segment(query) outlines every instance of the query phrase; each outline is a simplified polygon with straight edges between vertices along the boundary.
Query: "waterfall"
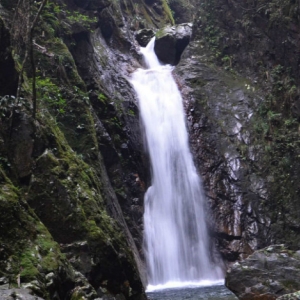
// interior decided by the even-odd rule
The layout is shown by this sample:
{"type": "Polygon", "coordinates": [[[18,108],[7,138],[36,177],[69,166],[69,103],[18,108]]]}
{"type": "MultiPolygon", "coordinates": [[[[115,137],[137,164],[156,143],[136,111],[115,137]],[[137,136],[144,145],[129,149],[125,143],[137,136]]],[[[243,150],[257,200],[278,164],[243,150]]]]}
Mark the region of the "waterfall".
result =
{"type": "Polygon", "coordinates": [[[204,198],[200,180],[194,165],[188,142],[188,138],[184,112],[181,95],[172,76],[172,67],[168,65],[164,66],[160,64],[154,52],[155,37],[146,47],[141,49],[147,68],[146,70],[140,69],[134,73],[131,81],[139,98],[139,104],[142,121],[145,129],[145,136],[151,161],[152,183],[146,193],[144,203],[145,208],[144,219],[144,233],[145,253],[150,285],[166,284],[172,282],[180,283],[189,282],[199,282],[203,280],[214,280],[222,278],[220,269],[211,264],[208,246],[208,235],[205,221],[204,198]]]}

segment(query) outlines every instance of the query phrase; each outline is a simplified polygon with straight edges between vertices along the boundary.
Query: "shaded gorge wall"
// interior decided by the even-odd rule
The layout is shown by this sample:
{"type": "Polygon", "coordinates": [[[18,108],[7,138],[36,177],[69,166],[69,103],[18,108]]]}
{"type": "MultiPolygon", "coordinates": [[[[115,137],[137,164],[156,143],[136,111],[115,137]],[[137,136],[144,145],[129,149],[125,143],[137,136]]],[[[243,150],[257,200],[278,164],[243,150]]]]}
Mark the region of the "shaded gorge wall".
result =
{"type": "MultiPolygon", "coordinates": [[[[193,9],[193,1],[158,1],[54,1],[47,4],[34,31],[34,56],[37,72],[37,118],[32,119],[32,67],[28,61],[24,67],[25,72],[19,102],[9,99],[4,95],[16,95],[18,74],[24,57],[25,41],[18,30],[27,10],[14,19],[13,14],[18,1],[2,1],[0,9],[0,95],[1,99],[0,142],[1,183],[0,204],[5,217],[1,220],[1,285],[17,286],[16,276],[20,274],[21,283],[29,283],[43,299],[57,294],[66,299],[78,294],[93,300],[102,281],[109,278],[112,293],[119,293],[121,283],[128,278],[134,291],[141,295],[145,273],[141,248],[143,227],[143,196],[150,183],[149,160],[143,148],[136,97],[127,79],[142,63],[135,38],[141,29],[151,29],[163,43],[163,39],[171,41],[170,47],[182,38],[174,29],[163,31],[158,29],[176,22],[189,22],[195,17],[192,33],[185,34],[191,42],[181,55],[174,54],[174,62],[178,63],[174,75],[183,96],[194,159],[204,184],[207,199],[209,231],[223,258],[230,262],[247,256],[254,250],[273,243],[284,243],[293,248],[299,248],[299,226],[297,220],[299,213],[299,129],[299,54],[299,8],[296,2],[281,1],[203,1],[193,9]]],[[[38,7],[32,4],[30,13],[34,16],[38,7]]]]}

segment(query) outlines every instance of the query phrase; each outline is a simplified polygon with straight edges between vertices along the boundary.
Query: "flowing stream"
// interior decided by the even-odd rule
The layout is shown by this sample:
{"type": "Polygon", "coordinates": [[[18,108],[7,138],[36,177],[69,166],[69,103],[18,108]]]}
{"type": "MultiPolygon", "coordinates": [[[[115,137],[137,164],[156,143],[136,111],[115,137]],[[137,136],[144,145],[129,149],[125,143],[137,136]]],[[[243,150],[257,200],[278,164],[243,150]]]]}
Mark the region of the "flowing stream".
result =
{"type": "Polygon", "coordinates": [[[160,64],[154,52],[154,37],[147,46],[141,49],[147,68],[146,70],[140,69],[133,74],[132,83],[138,95],[140,111],[145,133],[145,137],[151,161],[152,177],[152,185],[147,191],[145,197],[144,230],[145,252],[148,270],[149,288],[155,287],[181,286],[222,280],[223,276],[221,269],[212,264],[208,247],[208,236],[203,205],[204,197],[200,180],[195,167],[189,147],[182,98],[172,75],[172,67],[168,65],[164,66],[160,64]]]}

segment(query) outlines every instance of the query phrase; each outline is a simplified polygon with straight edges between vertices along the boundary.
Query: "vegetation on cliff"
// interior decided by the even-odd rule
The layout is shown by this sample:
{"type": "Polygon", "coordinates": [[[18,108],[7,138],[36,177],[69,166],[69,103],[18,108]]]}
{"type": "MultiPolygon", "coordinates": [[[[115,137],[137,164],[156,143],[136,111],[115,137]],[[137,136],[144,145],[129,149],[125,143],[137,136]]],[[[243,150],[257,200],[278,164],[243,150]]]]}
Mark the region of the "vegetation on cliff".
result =
{"type": "MultiPolygon", "coordinates": [[[[171,11],[166,1],[155,3],[120,1],[8,1],[2,0],[0,8],[0,119],[1,209],[3,216],[1,223],[1,277],[9,287],[26,286],[43,298],[52,299],[56,293],[62,299],[86,297],[91,300],[97,296],[95,291],[103,281],[108,280],[110,293],[119,293],[122,282],[128,280],[137,296],[143,292],[141,277],[143,272],[137,248],[141,246],[141,232],[137,231],[135,221],[126,214],[136,214],[140,227],[142,211],[136,212],[125,202],[134,203],[142,200],[144,185],[140,177],[143,161],[128,140],[129,132],[122,128],[126,122],[135,126],[132,130],[139,131],[134,96],[126,103],[123,95],[109,88],[115,84],[115,74],[126,81],[115,67],[115,57],[120,53],[108,50],[122,48],[126,53],[134,42],[132,33],[122,31],[123,26],[133,31],[143,26],[157,27],[167,22],[174,23],[171,11]],[[80,53],[82,44],[89,47],[90,57],[80,53]],[[108,68],[106,78],[98,78],[102,68],[108,68]],[[84,68],[87,64],[90,68],[86,73],[84,68]],[[119,204],[126,208],[123,213],[119,204]],[[132,161],[132,156],[137,157],[137,161],[132,161]],[[98,58],[102,62],[97,65],[98,58]]],[[[127,90],[123,88],[125,93],[132,93],[127,82],[127,90]]],[[[140,139],[135,136],[135,143],[140,143],[140,139]]]]}
{"type": "Polygon", "coordinates": [[[96,298],[96,289],[108,278],[112,293],[120,293],[120,285],[126,278],[137,293],[142,293],[141,275],[143,270],[141,262],[143,195],[149,182],[149,168],[148,159],[143,150],[135,95],[127,79],[140,64],[135,35],[138,30],[146,28],[155,31],[165,25],[190,21],[194,18],[192,44],[184,54],[183,62],[177,69],[182,78],[178,80],[179,87],[186,96],[192,146],[199,169],[202,173],[213,218],[220,220],[218,226],[209,225],[225,260],[233,261],[249,254],[256,248],[274,242],[283,242],[294,248],[299,248],[299,172],[300,168],[299,121],[299,6],[297,1],[262,0],[248,1],[202,0],[200,4],[196,1],[170,0],[93,0],[15,1],[0,0],[0,206],[1,210],[0,261],[1,284],[20,285],[30,287],[41,297],[50,299],[56,293],[67,299],[82,297],[96,298]]]}

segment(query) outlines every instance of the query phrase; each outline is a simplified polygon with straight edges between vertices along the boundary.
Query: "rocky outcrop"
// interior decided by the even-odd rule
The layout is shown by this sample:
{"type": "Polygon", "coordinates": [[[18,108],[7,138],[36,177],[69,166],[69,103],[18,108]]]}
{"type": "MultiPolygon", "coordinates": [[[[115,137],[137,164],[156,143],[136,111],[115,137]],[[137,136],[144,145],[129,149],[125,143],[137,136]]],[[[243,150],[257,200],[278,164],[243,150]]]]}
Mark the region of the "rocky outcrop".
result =
{"type": "MultiPolygon", "coordinates": [[[[275,299],[282,295],[298,291],[300,288],[300,284],[299,280],[300,276],[300,251],[295,252],[288,250],[282,245],[275,245],[256,251],[242,262],[237,262],[227,271],[225,285],[236,294],[239,299],[275,299]]],[[[281,297],[278,299],[294,299],[287,296],[281,297]]]]}
{"type": "Polygon", "coordinates": [[[179,62],[181,55],[186,47],[189,43],[191,37],[192,31],[192,23],[186,23],[170,27],[169,26],[159,30],[156,34],[155,52],[161,62],[168,64],[175,65],[179,62]]]}
{"type": "Polygon", "coordinates": [[[27,288],[32,294],[47,298],[59,297],[65,299],[72,296],[75,290],[81,290],[82,296],[87,296],[96,294],[93,288],[84,277],[75,271],[62,253],[58,244],[53,239],[46,227],[42,224],[38,218],[21,195],[21,192],[8,178],[2,167],[0,167],[0,205],[2,216],[0,223],[1,233],[0,270],[0,290],[1,300],[10,295],[16,299],[18,293],[24,297],[19,299],[34,299],[27,294],[27,288]],[[19,287],[25,288],[13,291],[8,288],[19,287]]]}
{"type": "Polygon", "coordinates": [[[148,44],[151,38],[155,35],[156,39],[155,44],[155,52],[159,59],[162,63],[167,64],[176,65],[179,61],[182,54],[184,50],[187,46],[189,44],[192,33],[192,23],[184,23],[179,25],[171,26],[167,26],[159,30],[155,33],[150,29],[143,29],[137,32],[135,36],[139,44],[144,47],[148,44]]]}

